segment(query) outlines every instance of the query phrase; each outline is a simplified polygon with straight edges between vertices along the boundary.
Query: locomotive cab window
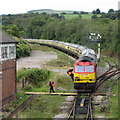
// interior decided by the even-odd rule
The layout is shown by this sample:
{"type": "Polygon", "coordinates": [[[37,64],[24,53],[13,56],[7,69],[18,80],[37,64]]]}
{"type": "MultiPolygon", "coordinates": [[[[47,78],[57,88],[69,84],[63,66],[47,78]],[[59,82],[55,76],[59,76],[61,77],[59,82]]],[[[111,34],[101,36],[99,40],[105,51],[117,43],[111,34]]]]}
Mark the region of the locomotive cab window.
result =
{"type": "Polygon", "coordinates": [[[90,65],[91,66],[85,66],[85,72],[94,72],[94,66],[90,65]]]}
{"type": "Polygon", "coordinates": [[[77,66],[79,65],[75,66],[75,72],[84,72],[84,66],[77,66]]]}

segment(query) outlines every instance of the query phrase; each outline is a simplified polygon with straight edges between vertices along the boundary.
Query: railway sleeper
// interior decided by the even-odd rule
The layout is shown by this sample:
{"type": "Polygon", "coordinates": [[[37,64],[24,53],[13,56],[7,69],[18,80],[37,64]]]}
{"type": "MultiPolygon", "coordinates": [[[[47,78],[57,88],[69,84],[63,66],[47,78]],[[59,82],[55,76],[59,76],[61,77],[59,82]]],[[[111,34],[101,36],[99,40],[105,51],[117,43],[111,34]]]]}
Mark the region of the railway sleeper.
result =
{"type": "Polygon", "coordinates": [[[80,108],[76,108],[75,113],[76,114],[87,114],[88,110],[88,108],[86,107],[78,107],[80,108]]]}

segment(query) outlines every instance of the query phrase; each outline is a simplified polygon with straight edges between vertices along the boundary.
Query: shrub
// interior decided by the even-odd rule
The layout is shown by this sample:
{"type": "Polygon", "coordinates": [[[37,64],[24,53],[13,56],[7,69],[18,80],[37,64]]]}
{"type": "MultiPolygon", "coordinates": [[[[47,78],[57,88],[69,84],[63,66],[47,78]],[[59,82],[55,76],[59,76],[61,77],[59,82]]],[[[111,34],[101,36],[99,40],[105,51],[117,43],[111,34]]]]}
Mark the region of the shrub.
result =
{"type": "Polygon", "coordinates": [[[25,41],[21,39],[17,39],[19,38],[15,39],[19,41],[19,44],[17,45],[16,52],[16,57],[18,58],[28,56],[30,56],[31,48],[30,48],[28,43],[25,41]]]}
{"type": "Polygon", "coordinates": [[[24,80],[28,82],[28,84],[36,85],[34,86],[39,87],[40,87],[41,83],[42,82],[48,80],[49,80],[51,73],[49,70],[34,68],[30,69],[23,69],[19,71],[18,70],[17,77],[17,82],[18,82],[23,79],[26,79],[24,80]]]}

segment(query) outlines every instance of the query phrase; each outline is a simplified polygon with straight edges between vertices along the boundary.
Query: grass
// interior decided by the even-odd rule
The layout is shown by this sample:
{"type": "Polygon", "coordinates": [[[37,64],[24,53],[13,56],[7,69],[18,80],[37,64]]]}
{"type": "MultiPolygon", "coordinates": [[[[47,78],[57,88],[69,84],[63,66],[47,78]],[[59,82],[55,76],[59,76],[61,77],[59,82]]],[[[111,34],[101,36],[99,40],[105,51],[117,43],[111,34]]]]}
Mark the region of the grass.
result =
{"type": "Polygon", "coordinates": [[[78,16],[78,14],[67,14],[63,15],[65,18],[66,19],[71,19],[79,17],[78,16]]]}
{"type": "Polygon", "coordinates": [[[17,92],[16,95],[16,99],[14,101],[10,102],[9,107],[5,108],[3,108],[3,117],[7,115],[11,112],[13,111],[20,105],[29,97],[30,97],[30,95],[26,95],[25,96],[24,91],[19,91],[21,92],[17,92]]]}
{"type": "Polygon", "coordinates": [[[92,15],[93,14],[85,14],[81,15],[82,17],[82,19],[91,19],[92,15]]]}
{"type": "Polygon", "coordinates": [[[117,58],[110,57],[104,56],[102,54],[99,64],[99,66],[104,67],[105,67],[105,62],[107,62],[111,63],[111,65],[119,64],[118,63],[118,62],[117,58]]]}
{"type": "MultiPolygon", "coordinates": [[[[39,95],[37,98],[30,102],[29,106],[23,111],[18,115],[18,118],[52,118],[52,117],[60,112],[59,109],[61,105],[61,102],[64,101],[65,97],[66,96],[57,96],[43,95],[39,95]]],[[[55,83],[55,92],[69,92],[71,88],[73,85],[73,84],[70,79],[70,78],[64,75],[62,75],[54,74],[53,79],[52,77],[52,81],[56,82],[55,83]],[[63,88],[68,90],[66,91],[61,91],[57,89],[58,87],[62,87],[63,88]]],[[[47,82],[45,82],[43,86],[40,88],[34,88],[30,91],[48,92],[49,91],[49,87],[47,86],[47,82]]]]}
{"type": "MultiPolygon", "coordinates": [[[[91,18],[93,14],[65,14],[65,16],[64,14],[65,19],[73,19],[79,17],[79,15],[81,15],[82,19],[91,19],[91,18]]],[[[97,17],[100,17],[100,15],[97,15],[97,17]]]]}
{"type": "Polygon", "coordinates": [[[48,118],[52,118],[54,115],[59,113],[59,108],[58,110],[59,106],[60,108],[61,102],[66,98],[62,96],[51,96],[47,95],[49,96],[44,95],[40,96],[40,94],[37,98],[30,102],[29,106],[21,113],[19,114],[18,118],[43,118],[41,119],[45,118],[43,119],[48,118]]]}
{"type": "MultiPolygon", "coordinates": [[[[118,112],[119,108],[118,99],[119,101],[118,96],[118,94],[120,91],[118,91],[118,84],[114,85],[112,92],[113,93],[110,97],[110,110],[107,116],[109,118],[118,118],[118,115],[120,119],[119,110],[118,112]]],[[[120,79],[119,78],[119,80],[120,80],[120,79]]]]}
{"type": "Polygon", "coordinates": [[[54,60],[49,61],[49,62],[45,64],[48,66],[50,66],[56,68],[54,67],[60,68],[64,69],[63,68],[73,67],[73,65],[75,61],[76,60],[73,60],[65,54],[60,52],[59,53],[58,58],[54,60]]]}
{"type": "Polygon", "coordinates": [[[97,64],[101,67],[105,67],[105,61],[104,57],[101,57],[100,62],[97,64]]]}
{"type": "Polygon", "coordinates": [[[30,44],[30,46],[33,51],[36,50],[40,50],[45,52],[49,52],[52,51],[56,52],[58,51],[54,49],[46,46],[44,46],[37,44],[30,44]]]}

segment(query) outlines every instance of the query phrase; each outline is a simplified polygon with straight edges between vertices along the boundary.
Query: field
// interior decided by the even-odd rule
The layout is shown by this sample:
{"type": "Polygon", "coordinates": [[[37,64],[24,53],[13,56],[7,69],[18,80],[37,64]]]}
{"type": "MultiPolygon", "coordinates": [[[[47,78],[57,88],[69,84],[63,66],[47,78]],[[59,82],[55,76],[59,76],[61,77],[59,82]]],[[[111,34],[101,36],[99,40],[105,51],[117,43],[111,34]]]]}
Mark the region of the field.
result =
{"type": "Polygon", "coordinates": [[[92,14],[68,14],[64,15],[66,19],[71,19],[76,18],[80,16],[83,18],[81,19],[91,19],[92,14]]]}

